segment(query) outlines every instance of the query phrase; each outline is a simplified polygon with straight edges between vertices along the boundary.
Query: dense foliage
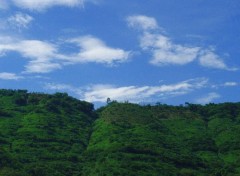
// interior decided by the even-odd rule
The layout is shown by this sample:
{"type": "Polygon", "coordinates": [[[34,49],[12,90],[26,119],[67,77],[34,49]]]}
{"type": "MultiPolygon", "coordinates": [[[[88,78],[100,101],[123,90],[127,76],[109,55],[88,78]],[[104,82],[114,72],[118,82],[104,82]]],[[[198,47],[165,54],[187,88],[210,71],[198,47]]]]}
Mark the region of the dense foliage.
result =
{"type": "Polygon", "coordinates": [[[43,176],[47,175],[51,176],[80,175],[82,164],[82,153],[86,150],[91,132],[92,123],[95,119],[95,117],[92,104],[78,100],[68,96],[67,94],[58,93],[51,95],[32,93],[28,93],[22,90],[17,91],[5,90],[1,90],[0,95],[0,175],[6,176],[9,175],[36,175],[43,176]]]}
{"type": "Polygon", "coordinates": [[[170,176],[203,176],[207,175],[218,176],[240,176],[240,103],[230,103],[199,105],[187,103],[179,106],[171,106],[159,103],[153,106],[149,105],[141,106],[136,104],[111,102],[106,106],[94,111],[92,104],[72,98],[64,93],[57,93],[53,95],[34,93],[29,93],[23,90],[0,90],[0,175],[9,176],[46,176],[76,175],[91,176],[125,175],[170,176]]]}

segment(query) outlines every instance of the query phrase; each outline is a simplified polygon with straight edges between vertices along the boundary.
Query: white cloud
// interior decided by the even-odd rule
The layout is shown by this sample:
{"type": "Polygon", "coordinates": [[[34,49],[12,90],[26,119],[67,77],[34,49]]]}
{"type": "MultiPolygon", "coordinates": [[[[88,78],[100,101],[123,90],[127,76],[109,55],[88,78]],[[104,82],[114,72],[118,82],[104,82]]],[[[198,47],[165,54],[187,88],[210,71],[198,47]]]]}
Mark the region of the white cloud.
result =
{"type": "Polygon", "coordinates": [[[238,69],[234,68],[229,68],[219,56],[212,51],[210,50],[205,50],[207,51],[203,51],[200,56],[199,59],[200,64],[205,67],[221,69],[232,71],[236,71],[238,69]]]}
{"type": "Polygon", "coordinates": [[[149,17],[142,15],[137,15],[135,16],[131,16],[127,17],[127,21],[129,26],[132,27],[136,28],[140,28],[144,30],[158,29],[159,28],[157,22],[155,18],[149,17]]]}
{"type": "Polygon", "coordinates": [[[7,80],[18,80],[24,78],[21,76],[19,76],[14,73],[3,72],[1,73],[0,74],[0,79],[7,80]]]}
{"type": "Polygon", "coordinates": [[[138,16],[131,16],[127,18],[128,25],[137,29],[142,29],[143,33],[140,38],[140,46],[143,50],[151,52],[152,56],[152,58],[150,62],[151,64],[159,66],[172,64],[183,65],[187,64],[191,62],[197,58],[200,48],[198,47],[185,46],[173,43],[170,39],[170,38],[159,32],[154,32],[149,30],[151,29],[155,29],[153,30],[160,29],[160,28],[157,23],[157,22],[154,18],[141,15],[136,15],[138,16]]]}
{"type": "Polygon", "coordinates": [[[93,85],[86,88],[75,88],[71,86],[62,84],[46,84],[45,87],[46,89],[57,90],[57,91],[62,90],[66,91],[67,90],[74,93],[78,95],[80,99],[83,99],[87,101],[94,102],[106,102],[108,97],[114,100],[121,101],[140,102],[149,100],[151,101],[155,101],[158,99],[169,98],[171,97],[189,93],[190,92],[203,87],[207,84],[207,79],[203,78],[194,79],[188,80],[174,84],[163,85],[157,86],[127,86],[119,87],[111,85],[93,85]]]}
{"type": "Polygon", "coordinates": [[[238,85],[238,83],[236,82],[226,82],[225,81],[224,86],[229,87],[239,86],[238,85]]]}
{"type": "Polygon", "coordinates": [[[95,102],[105,102],[108,97],[112,99],[113,100],[123,101],[138,102],[154,99],[153,101],[159,98],[163,98],[186,94],[196,89],[198,89],[206,85],[207,81],[206,79],[192,79],[194,80],[189,80],[181,82],[174,84],[155,86],[141,86],[143,87],[134,86],[118,87],[110,85],[97,85],[93,86],[84,92],[83,97],[86,101],[95,102]]]}
{"type": "Polygon", "coordinates": [[[28,25],[33,21],[33,17],[29,16],[31,15],[25,14],[19,12],[14,15],[9,17],[7,20],[10,25],[18,29],[19,30],[21,30],[23,28],[28,28],[28,25]]]}
{"type": "Polygon", "coordinates": [[[24,9],[34,10],[41,11],[54,6],[65,6],[70,7],[83,6],[84,0],[12,0],[13,3],[17,6],[24,9]]]}
{"type": "Polygon", "coordinates": [[[0,9],[5,10],[6,8],[7,10],[10,5],[14,5],[18,7],[18,8],[31,10],[32,11],[43,11],[47,9],[51,8],[55,6],[75,7],[84,7],[84,4],[87,2],[95,4],[97,4],[102,0],[0,0],[0,9]]]}
{"type": "Polygon", "coordinates": [[[71,86],[66,84],[60,84],[50,83],[46,83],[44,88],[46,89],[55,90],[61,90],[59,91],[66,90],[74,90],[72,89],[76,90],[71,86]]]}
{"type": "Polygon", "coordinates": [[[57,63],[52,63],[48,61],[41,61],[43,62],[35,61],[30,61],[25,67],[26,69],[25,73],[48,73],[54,70],[60,69],[62,68],[61,64],[57,63]]]}
{"type": "Polygon", "coordinates": [[[53,60],[57,59],[57,58],[62,56],[58,54],[58,52],[57,47],[54,45],[50,43],[42,41],[36,40],[14,40],[10,38],[7,40],[9,41],[5,41],[5,43],[0,44],[0,55],[4,55],[8,52],[17,52],[22,55],[22,57],[26,58],[30,60],[27,65],[26,68],[25,72],[32,73],[44,73],[52,71],[56,69],[60,68],[60,65],[53,62],[53,60]]]}
{"type": "Polygon", "coordinates": [[[147,86],[141,87],[132,86],[122,87],[117,87],[109,85],[96,85],[92,87],[89,90],[84,93],[83,98],[84,99],[87,101],[94,102],[105,102],[108,97],[109,97],[114,100],[122,101],[126,100],[133,101],[138,101],[136,100],[137,98],[139,102],[139,99],[144,98],[144,92],[146,95],[149,89],[151,89],[147,86]]]}
{"type": "MultiPolygon", "coordinates": [[[[90,36],[85,36],[65,41],[73,43],[76,47],[80,47],[79,53],[61,54],[58,48],[59,46],[52,43],[46,41],[34,40],[17,40],[10,37],[0,37],[0,57],[5,55],[9,52],[15,52],[19,53],[23,57],[29,59],[28,64],[24,67],[26,68],[25,73],[47,73],[59,69],[68,64],[75,64],[91,62],[113,65],[116,63],[127,61],[129,58],[129,52],[123,50],[118,48],[114,48],[107,46],[104,42],[97,38],[90,36]]],[[[67,43],[63,43],[63,46],[67,43]]]]}
{"type": "Polygon", "coordinates": [[[93,62],[100,63],[113,64],[117,62],[123,62],[127,60],[128,60],[130,52],[117,48],[112,48],[106,45],[104,42],[97,38],[90,36],[85,36],[83,37],[75,38],[68,41],[69,42],[77,44],[80,48],[80,52],[74,55],[70,58],[71,63],[72,62],[93,62]]]}
{"type": "Polygon", "coordinates": [[[58,52],[57,47],[57,46],[48,42],[41,41],[37,40],[23,40],[14,45],[13,46],[14,50],[20,52],[24,57],[37,59],[38,60],[43,60],[41,61],[48,60],[52,57],[56,57],[58,52]]]}
{"type": "Polygon", "coordinates": [[[199,47],[189,47],[176,44],[175,44],[167,37],[161,34],[153,34],[146,32],[145,32],[143,36],[141,38],[140,45],[142,49],[151,51],[153,56],[152,60],[150,62],[151,64],[160,66],[163,65],[175,64],[180,65],[184,65],[189,63],[196,59],[198,55],[198,53],[200,49],[199,47]]]}
{"type": "Polygon", "coordinates": [[[210,93],[203,97],[196,100],[196,103],[202,104],[206,104],[212,102],[216,99],[220,98],[221,96],[218,94],[214,92],[213,92],[211,93],[210,93]]]}
{"type": "Polygon", "coordinates": [[[39,58],[46,59],[52,56],[57,50],[56,46],[47,42],[36,40],[17,40],[10,37],[1,37],[0,35],[0,53],[2,53],[12,51],[18,52],[24,56],[24,57],[31,58],[35,58],[35,59],[39,58]]]}
{"type": "Polygon", "coordinates": [[[209,87],[212,88],[217,89],[225,87],[234,87],[240,85],[238,82],[229,81],[224,83],[218,84],[213,84],[209,87]]]}
{"type": "Polygon", "coordinates": [[[47,83],[44,85],[45,90],[46,89],[49,90],[60,91],[64,91],[71,92],[78,95],[81,95],[82,93],[81,89],[73,87],[73,86],[65,84],[48,83],[47,83]]]}
{"type": "MultiPolygon", "coordinates": [[[[187,45],[177,44],[171,41],[171,39],[164,34],[159,30],[156,29],[162,29],[158,25],[156,20],[154,18],[141,15],[134,16],[129,16],[127,19],[128,25],[136,29],[141,29],[142,33],[140,37],[140,46],[142,50],[146,51],[151,53],[152,57],[150,63],[157,66],[172,65],[184,65],[192,62],[198,59],[201,66],[218,69],[221,69],[231,71],[237,70],[236,68],[232,68],[228,67],[220,57],[210,49],[206,49],[202,47],[191,46],[187,45]]],[[[212,47],[207,47],[210,48],[212,47]]]]}

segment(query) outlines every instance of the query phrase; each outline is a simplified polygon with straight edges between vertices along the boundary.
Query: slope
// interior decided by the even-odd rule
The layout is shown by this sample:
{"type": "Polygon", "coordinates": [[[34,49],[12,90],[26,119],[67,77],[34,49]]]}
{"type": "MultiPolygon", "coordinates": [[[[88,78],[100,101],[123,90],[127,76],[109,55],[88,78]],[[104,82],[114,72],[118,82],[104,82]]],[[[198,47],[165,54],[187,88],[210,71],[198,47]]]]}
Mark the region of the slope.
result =
{"type": "Polygon", "coordinates": [[[52,175],[79,175],[82,165],[81,157],[83,152],[87,146],[91,130],[91,126],[95,118],[93,110],[93,105],[89,103],[80,101],[71,97],[66,94],[58,93],[51,95],[32,93],[22,90],[12,91],[14,90],[0,90],[0,155],[4,157],[0,157],[0,175],[52,175]]]}
{"type": "Polygon", "coordinates": [[[100,110],[100,118],[95,121],[94,132],[91,137],[90,142],[85,153],[85,164],[83,170],[83,175],[138,175],[161,176],[212,175],[240,175],[240,108],[240,104],[227,103],[218,105],[210,104],[205,106],[189,104],[185,106],[169,106],[165,105],[147,106],[141,106],[134,104],[113,102],[100,110]]]}

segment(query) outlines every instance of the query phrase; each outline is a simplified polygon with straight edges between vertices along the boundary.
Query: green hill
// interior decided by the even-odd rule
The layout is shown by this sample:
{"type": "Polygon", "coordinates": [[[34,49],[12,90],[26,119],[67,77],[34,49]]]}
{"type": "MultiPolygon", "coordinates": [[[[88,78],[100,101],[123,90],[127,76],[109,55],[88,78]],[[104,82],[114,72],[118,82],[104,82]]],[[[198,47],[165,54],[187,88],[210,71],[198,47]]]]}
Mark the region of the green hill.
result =
{"type": "Polygon", "coordinates": [[[68,96],[65,94],[57,93],[52,95],[29,93],[22,91],[0,90],[0,97],[0,150],[1,159],[0,164],[0,175],[52,175],[79,175],[82,167],[82,154],[88,145],[88,143],[92,128],[92,124],[96,117],[93,111],[93,105],[89,103],[77,100],[68,96]]]}
{"type": "Polygon", "coordinates": [[[82,175],[87,176],[127,176],[144,175],[151,176],[203,176],[207,175],[218,176],[240,176],[240,103],[209,104],[204,106],[187,103],[183,106],[171,106],[162,104],[141,106],[136,104],[111,102],[106,106],[95,111],[92,104],[72,98],[63,92],[52,95],[37,93],[29,93],[23,90],[0,90],[0,175],[7,176],[46,176],[82,175]]]}

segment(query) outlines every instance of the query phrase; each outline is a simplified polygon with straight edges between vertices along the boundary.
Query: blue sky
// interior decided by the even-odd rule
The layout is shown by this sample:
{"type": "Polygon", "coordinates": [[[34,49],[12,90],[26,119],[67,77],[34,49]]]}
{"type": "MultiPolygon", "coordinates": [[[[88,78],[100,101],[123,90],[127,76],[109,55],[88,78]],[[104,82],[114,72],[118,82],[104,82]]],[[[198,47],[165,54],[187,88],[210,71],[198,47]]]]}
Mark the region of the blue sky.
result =
{"type": "Polygon", "coordinates": [[[205,104],[211,102],[216,103],[220,102],[239,101],[240,82],[239,78],[240,66],[239,56],[240,52],[240,0],[210,0],[184,0],[180,1],[172,0],[123,0],[119,1],[101,0],[21,0],[0,0],[0,87],[10,89],[26,89],[32,92],[43,92],[47,93],[66,92],[70,95],[80,99],[92,102],[97,106],[104,105],[108,97],[114,100],[141,103],[159,102],[176,105],[188,102],[205,104]]]}

